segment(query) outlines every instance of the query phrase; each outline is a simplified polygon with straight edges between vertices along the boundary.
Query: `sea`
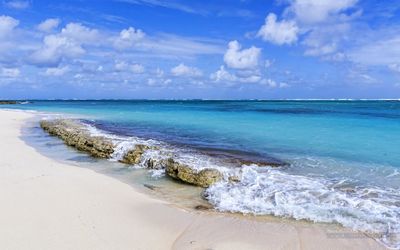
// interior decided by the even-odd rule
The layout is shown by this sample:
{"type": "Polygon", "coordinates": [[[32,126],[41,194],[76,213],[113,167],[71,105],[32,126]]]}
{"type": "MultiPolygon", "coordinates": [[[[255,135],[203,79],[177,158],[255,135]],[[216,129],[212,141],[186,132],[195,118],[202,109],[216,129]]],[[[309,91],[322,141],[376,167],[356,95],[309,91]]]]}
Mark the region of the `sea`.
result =
{"type": "MultiPolygon", "coordinates": [[[[323,223],[333,223],[372,235],[389,248],[400,249],[400,100],[84,100],[33,100],[14,105],[1,105],[0,108],[36,111],[51,116],[76,117],[87,125],[93,133],[110,137],[118,143],[112,160],[116,161],[128,150],[137,143],[157,144],[177,156],[179,160],[196,169],[211,167],[219,169],[227,176],[238,176],[240,181],[223,180],[206,189],[202,195],[220,212],[249,214],[257,216],[267,215],[323,223]]],[[[152,171],[153,178],[165,178],[163,171],[152,171]]]]}

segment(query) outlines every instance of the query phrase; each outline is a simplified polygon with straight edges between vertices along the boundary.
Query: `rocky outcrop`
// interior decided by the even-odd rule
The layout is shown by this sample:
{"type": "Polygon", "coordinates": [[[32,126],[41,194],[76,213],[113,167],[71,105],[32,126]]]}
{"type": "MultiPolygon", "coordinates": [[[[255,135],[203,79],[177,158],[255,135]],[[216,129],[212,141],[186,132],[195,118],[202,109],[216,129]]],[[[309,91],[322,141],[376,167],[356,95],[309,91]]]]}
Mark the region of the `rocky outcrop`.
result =
{"type": "Polygon", "coordinates": [[[74,147],[77,149],[88,153],[95,157],[102,158],[110,158],[114,151],[114,145],[111,140],[104,137],[98,136],[92,136],[83,125],[80,124],[71,120],[59,119],[61,120],[54,120],[50,121],[44,120],[40,122],[40,126],[46,131],[50,134],[57,136],[63,140],[67,145],[74,147]]]}
{"type": "Polygon", "coordinates": [[[5,100],[0,100],[0,105],[14,104],[18,104],[18,102],[17,101],[5,100]]]}
{"type": "MultiPolygon", "coordinates": [[[[82,124],[76,121],[64,119],[59,119],[57,120],[44,120],[40,122],[40,126],[51,135],[57,136],[63,140],[68,145],[76,148],[77,149],[88,153],[95,157],[102,158],[110,158],[114,152],[115,145],[111,140],[105,137],[91,135],[86,127],[82,124]]],[[[205,168],[201,170],[197,170],[187,165],[178,162],[171,158],[166,159],[148,158],[144,163],[146,168],[151,169],[165,169],[166,174],[171,177],[186,183],[206,188],[215,183],[222,180],[223,176],[221,172],[216,169],[210,168],[205,168]]],[[[160,150],[156,147],[141,144],[137,144],[135,147],[127,152],[119,162],[135,165],[142,163],[143,154],[148,150],[160,150]]],[[[235,179],[234,181],[239,181],[235,179]]]]}
{"type": "Polygon", "coordinates": [[[128,151],[123,157],[120,161],[120,162],[128,164],[132,164],[135,165],[140,163],[142,155],[146,150],[150,149],[150,147],[146,145],[140,144],[136,144],[138,145],[135,145],[134,149],[128,151]]]}
{"type": "Polygon", "coordinates": [[[183,181],[183,182],[203,187],[208,187],[213,184],[221,180],[222,178],[222,173],[215,169],[207,168],[198,171],[184,164],[179,163],[175,161],[171,158],[169,158],[166,163],[166,173],[171,177],[183,181]]]}

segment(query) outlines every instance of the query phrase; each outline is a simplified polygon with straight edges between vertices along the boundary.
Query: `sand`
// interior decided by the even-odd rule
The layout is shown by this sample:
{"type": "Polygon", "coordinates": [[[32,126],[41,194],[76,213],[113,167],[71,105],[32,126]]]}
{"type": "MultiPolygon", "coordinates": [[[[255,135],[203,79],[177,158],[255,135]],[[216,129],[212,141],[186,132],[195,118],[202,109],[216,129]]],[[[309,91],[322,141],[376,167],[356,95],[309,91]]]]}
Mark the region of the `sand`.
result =
{"type": "Polygon", "coordinates": [[[21,128],[28,119],[32,118],[33,114],[20,111],[0,110],[0,249],[153,249],[364,249],[382,249],[383,247],[372,239],[338,226],[276,220],[270,222],[244,218],[227,214],[215,214],[185,211],[165,202],[157,200],[136,190],[131,186],[108,176],[86,169],[68,165],[43,156],[21,139],[21,128]]]}

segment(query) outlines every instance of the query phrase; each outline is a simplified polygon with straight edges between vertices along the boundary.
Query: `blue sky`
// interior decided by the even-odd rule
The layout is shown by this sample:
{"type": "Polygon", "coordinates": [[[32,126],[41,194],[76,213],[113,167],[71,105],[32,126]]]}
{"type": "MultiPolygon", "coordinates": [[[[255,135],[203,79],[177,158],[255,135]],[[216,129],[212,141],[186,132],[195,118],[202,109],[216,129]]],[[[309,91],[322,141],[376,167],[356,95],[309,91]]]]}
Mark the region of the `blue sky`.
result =
{"type": "Polygon", "coordinates": [[[51,99],[56,98],[189,98],[234,99],[262,98],[269,99],[292,98],[400,98],[400,1],[324,0],[211,0],[207,1],[169,0],[106,0],[88,1],[2,0],[0,4],[0,99],[29,98],[51,99]]]}

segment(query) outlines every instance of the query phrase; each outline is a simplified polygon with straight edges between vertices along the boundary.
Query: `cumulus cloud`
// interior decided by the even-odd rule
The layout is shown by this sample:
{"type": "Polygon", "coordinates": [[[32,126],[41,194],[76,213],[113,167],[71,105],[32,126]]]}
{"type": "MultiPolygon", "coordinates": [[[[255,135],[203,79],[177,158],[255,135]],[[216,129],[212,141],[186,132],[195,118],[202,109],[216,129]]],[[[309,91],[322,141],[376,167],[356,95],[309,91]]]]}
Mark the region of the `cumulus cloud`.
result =
{"type": "Polygon", "coordinates": [[[1,68],[1,71],[0,72],[2,77],[9,78],[15,78],[19,77],[21,72],[20,71],[18,68],[1,68]]]}
{"type": "Polygon", "coordinates": [[[4,38],[11,34],[15,27],[16,27],[19,25],[19,21],[18,20],[13,18],[13,17],[2,15],[0,17],[0,38],[4,38]]]}
{"type": "Polygon", "coordinates": [[[68,66],[64,66],[64,67],[47,68],[45,72],[44,71],[44,75],[49,76],[61,76],[65,74],[70,70],[68,66]]]}
{"type": "Polygon", "coordinates": [[[266,85],[270,87],[281,87],[281,85],[270,79],[264,79],[259,73],[250,71],[248,72],[238,72],[238,74],[231,73],[225,69],[226,68],[222,65],[218,70],[210,75],[210,79],[215,82],[230,83],[255,83],[263,85],[266,85]]]}
{"type": "Polygon", "coordinates": [[[35,64],[40,65],[52,66],[56,66],[60,63],[62,59],[67,58],[75,58],[83,55],[86,51],[82,46],[86,44],[96,44],[99,38],[99,34],[97,30],[91,29],[82,25],[78,23],[68,23],[66,27],[62,29],[60,33],[45,36],[44,38],[42,47],[34,52],[31,56],[30,61],[35,64]]]}
{"type": "Polygon", "coordinates": [[[72,39],[77,42],[82,43],[94,43],[98,42],[100,36],[99,31],[95,29],[91,29],[79,23],[70,23],[66,25],[66,27],[61,30],[61,36],[66,37],[72,39]]]}
{"type": "Polygon", "coordinates": [[[145,33],[142,30],[133,28],[134,27],[129,27],[128,29],[124,29],[120,32],[119,36],[115,39],[114,43],[114,47],[118,49],[125,49],[129,48],[133,46],[145,37],[145,33]]]}
{"type": "Polygon", "coordinates": [[[117,61],[114,66],[115,70],[122,72],[123,71],[131,72],[136,74],[140,74],[145,72],[145,69],[143,65],[139,64],[130,64],[124,61],[117,61]]]}
{"type": "Polygon", "coordinates": [[[59,35],[49,35],[44,38],[42,47],[31,55],[31,62],[35,64],[40,65],[56,66],[60,63],[63,58],[74,58],[83,55],[85,51],[78,42],[59,35]]]}
{"type": "Polygon", "coordinates": [[[20,10],[29,8],[30,6],[30,2],[28,1],[16,0],[13,0],[9,1],[5,1],[4,4],[6,7],[20,10]]]}
{"type": "Polygon", "coordinates": [[[354,6],[359,0],[322,0],[324,1],[318,0],[294,0],[291,5],[290,10],[295,14],[297,21],[307,24],[311,24],[320,23],[326,21],[332,17],[354,6]]]}
{"type": "Polygon", "coordinates": [[[213,80],[217,82],[225,81],[232,82],[236,81],[237,79],[238,78],[234,75],[228,72],[223,65],[222,65],[216,72],[211,74],[210,77],[213,80]]]}
{"type": "Polygon", "coordinates": [[[60,19],[56,18],[49,18],[42,22],[37,26],[37,29],[43,32],[44,32],[48,33],[53,31],[54,29],[58,27],[60,23],[60,19]]]}
{"type": "Polygon", "coordinates": [[[260,37],[265,41],[267,41],[279,45],[287,44],[291,44],[297,41],[298,37],[299,29],[295,21],[287,20],[277,21],[277,16],[273,13],[269,13],[265,20],[265,23],[260,29],[256,35],[260,37]]]}
{"type": "Polygon", "coordinates": [[[241,46],[237,40],[229,42],[227,51],[224,55],[224,61],[228,67],[236,69],[250,69],[255,67],[258,66],[259,59],[261,51],[261,49],[253,46],[247,49],[245,49],[241,50],[241,46]]]}
{"type": "Polygon", "coordinates": [[[174,66],[171,70],[171,74],[175,76],[193,77],[197,77],[202,76],[202,73],[198,68],[194,67],[189,67],[182,63],[181,63],[175,67],[174,66]]]}

